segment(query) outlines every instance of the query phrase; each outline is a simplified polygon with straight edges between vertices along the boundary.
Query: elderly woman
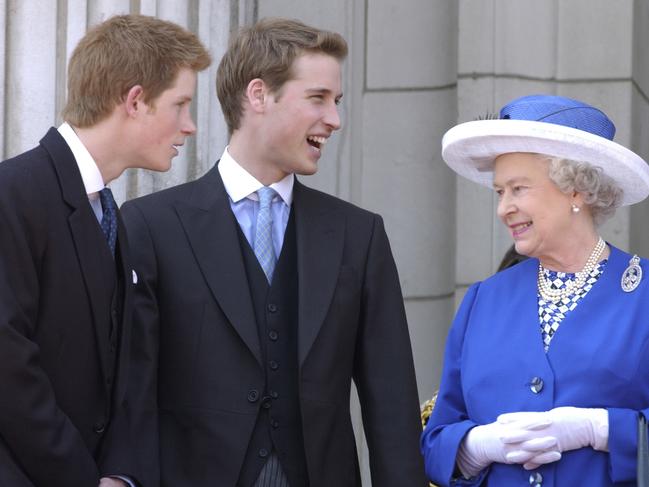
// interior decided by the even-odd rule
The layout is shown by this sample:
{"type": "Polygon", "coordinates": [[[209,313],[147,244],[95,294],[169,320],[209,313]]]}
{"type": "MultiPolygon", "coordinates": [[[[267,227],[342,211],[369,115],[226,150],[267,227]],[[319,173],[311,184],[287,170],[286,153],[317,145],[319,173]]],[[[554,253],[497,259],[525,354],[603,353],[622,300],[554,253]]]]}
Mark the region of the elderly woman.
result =
{"type": "Polygon", "coordinates": [[[613,141],[615,127],[603,112],[584,103],[562,97],[537,95],[516,99],[502,109],[498,120],[483,120],[461,124],[448,131],[443,140],[443,158],[454,171],[472,181],[493,188],[498,197],[497,213],[514,240],[516,251],[531,258],[470,287],[457,313],[447,341],[443,374],[437,404],[421,438],[428,476],[438,485],[537,486],[635,486],[638,415],[649,413],[649,278],[641,278],[649,263],[605,243],[596,227],[618,207],[642,201],[649,193],[649,168],[640,157],[613,141]]]}

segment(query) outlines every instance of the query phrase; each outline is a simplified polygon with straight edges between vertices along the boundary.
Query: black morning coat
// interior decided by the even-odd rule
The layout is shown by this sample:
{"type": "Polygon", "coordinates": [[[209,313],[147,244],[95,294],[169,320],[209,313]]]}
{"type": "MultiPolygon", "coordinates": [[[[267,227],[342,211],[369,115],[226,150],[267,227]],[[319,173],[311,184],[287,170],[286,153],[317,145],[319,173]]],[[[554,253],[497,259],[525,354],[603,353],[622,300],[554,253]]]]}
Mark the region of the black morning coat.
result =
{"type": "Polygon", "coordinates": [[[52,128],[34,149],[0,164],[0,485],[15,487],[90,487],[98,485],[100,476],[113,473],[125,474],[137,479],[129,422],[130,412],[126,396],[130,338],[133,279],[129,260],[125,230],[120,219],[118,229],[118,247],[114,260],[91,207],[73,154],[56,129],[52,128]]]}
{"type": "MultiPolygon", "coordinates": [[[[161,474],[162,485],[202,487],[236,486],[260,408],[267,370],[262,351],[264,336],[260,337],[243,260],[237,224],[216,165],[206,175],[195,181],[126,203],[122,209],[132,247],[135,268],[140,278],[136,288],[134,324],[138,377],[135,381],[142,410],[139,451],[149,453],[144,460],[147,481],[155,487],[161,474]]],[[[310,487],[360,487],[361,483],[350,409],[350,395],[352,379],[359,392],[374,487],[427,486],[418,442],[421,431],[414,366],[399,280],[381,217],[333,197],[295,182],[292,209],[295,218],[297,285],[297,338],[298,395],[310,487]]]]}

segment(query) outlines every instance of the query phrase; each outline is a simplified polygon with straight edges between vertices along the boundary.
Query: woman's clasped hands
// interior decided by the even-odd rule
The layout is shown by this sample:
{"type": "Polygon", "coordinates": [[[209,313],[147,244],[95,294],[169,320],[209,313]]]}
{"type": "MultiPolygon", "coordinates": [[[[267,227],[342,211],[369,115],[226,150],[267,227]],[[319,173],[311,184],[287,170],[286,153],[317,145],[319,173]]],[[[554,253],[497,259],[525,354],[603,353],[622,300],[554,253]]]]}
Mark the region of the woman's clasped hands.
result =
{"type": "Polygon", "coordinates": [[[514,412],[500,415],[494,423],[476,426],[470,430],[461,444],[457,457],[457,465],[464,476],[473,477],[494,462],[509,464],[522,464],[525,469],[531,470],[560,459],[563,452],[586,447],[591,447],[599,451],[608,451],[608,413],[605,409],[591,408],[559,407],[545,412],[514,412]]]}

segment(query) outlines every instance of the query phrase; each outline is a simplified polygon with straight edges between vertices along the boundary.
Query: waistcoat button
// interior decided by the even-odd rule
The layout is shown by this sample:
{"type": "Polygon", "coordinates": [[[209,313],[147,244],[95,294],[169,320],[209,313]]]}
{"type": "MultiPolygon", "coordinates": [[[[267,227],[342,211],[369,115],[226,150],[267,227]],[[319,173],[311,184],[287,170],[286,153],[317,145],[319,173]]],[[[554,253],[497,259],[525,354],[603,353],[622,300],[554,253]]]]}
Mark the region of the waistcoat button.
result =
{"type": "Polygon", "coordinates": [[[102,421],[100,421],[96,423],[93,428],[93,431],[98,434],[102,434],[105,430],[105,423],[102,421]]]}

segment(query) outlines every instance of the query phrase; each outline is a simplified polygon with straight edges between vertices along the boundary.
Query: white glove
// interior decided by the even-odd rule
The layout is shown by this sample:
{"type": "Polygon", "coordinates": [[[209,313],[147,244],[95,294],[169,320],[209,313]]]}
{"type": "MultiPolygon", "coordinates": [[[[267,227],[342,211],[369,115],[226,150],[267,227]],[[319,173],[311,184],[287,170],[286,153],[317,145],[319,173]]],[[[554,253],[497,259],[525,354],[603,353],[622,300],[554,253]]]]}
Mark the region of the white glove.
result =
{"type": "MultiPolygon", "coordinates": [[[[519,429],[526,429],[531,436],[524,435],[526,439],[550,436],[557,438],[557,449],[561,452],[587,447],[600,451],[608,451],[608,438],[609,434],[608,413],[607,409],[599,409],[568,407],[560,407],[544,412],[517,412],[500,415],[497,421],[502,424],[511,426],[513,432],[519,429]],[[537,424],[536,428],[528,428],[529,424],[537,424]],[[548,426],[542,427],[537,426],[544,423],[548,426]]],[[[520,435],[515,433],[503,436],[503,442],[518,444],[520,435]]]]}
{"type": "Polygon", "coordinates": [[[538,434],[538,430],[544,430],[551,424],[546,417],[534,417],[530,421],[498,422],[476,426],[468,432],[460,446],[456,460],[457,465],[462,474],[468,478],[473,477],[492,463],[521,464],[529,462],[536,464],[550,463],[560,459],[561,455],[557,448],[557,440],[550,435],[538,434]],[[507,438],[507,442],[503,442],[503,438],[507,438]]]}

